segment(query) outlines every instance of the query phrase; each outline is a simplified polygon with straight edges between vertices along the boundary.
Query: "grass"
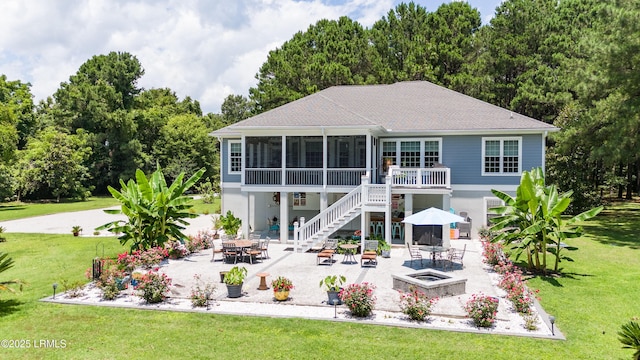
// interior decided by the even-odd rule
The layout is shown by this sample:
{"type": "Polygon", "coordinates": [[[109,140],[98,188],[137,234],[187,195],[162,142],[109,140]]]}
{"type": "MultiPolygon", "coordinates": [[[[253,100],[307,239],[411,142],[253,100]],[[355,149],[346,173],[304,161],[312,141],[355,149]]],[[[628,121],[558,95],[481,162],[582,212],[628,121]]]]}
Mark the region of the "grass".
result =
{"type": "MultiPolygon", "coordinates": [[[[105,208],[119,205],[119,202],[111,196],[107,197],[91,197],[85,201],[63,200],[59,203],[53,202],[18,202],[0,203],[0,222],[5,221],[44,215],[48,215],[58,213],[97,209],[105,208]]],[[[220,199],[216,198],[212,204],[205,204],[201,199],[193,200],[192,212],[199,214],[210,214],[219,213],[221,208],[220,199]]]]}
{"type": "Polygon", "coordinates": [[[89,197],[86,201],[74,200],[62,200],[58,203],[53,201],[51,202],[18,202],[0,203],[0,221],[4,221],[65,212],[69,212],[105,208],[118,205],[118,201],[111,196],[105,197],[89,197]]]}
{"type": "Polygon", "coordinates": [[[0,349],[2,359],[59,358],[63,359],[104,358],[215,358],[234,359],[257,358],[289,359],[294,358],[401,358],[488,359],[619,359],[630,358],[633,351],[622,349],[616,334],[621,325],[640,313],[640,284],[639,240],[640,218],[631,216],[640,211],[639,204],[622,204],[608,209],[595,219],[585,224],[586,237],[566,241],[580,248],[571,254],[575,261],[561,263],[565,276],[530,279],[529,285],[540,290],[541,304],[557,319],[556,324],[567,337],[566,341],[462,333],[298,319],[280,319],[78,306],[42,303],[37,300],[52,294],[52,283],[81,280],[93,257],[102,253],[102,244],[106,255],[112,256],[124,250],[114,238],[76,238],[70,235],[6,234],[8,242],[0,243],[0,251],[8,251],[16,262],[15,267],[2,274],[2,279],[21,278],[29,283],[20,294],[0,293],[0,333],[2,338],[40,340],[65,340],[66,348],[0,349]]]}

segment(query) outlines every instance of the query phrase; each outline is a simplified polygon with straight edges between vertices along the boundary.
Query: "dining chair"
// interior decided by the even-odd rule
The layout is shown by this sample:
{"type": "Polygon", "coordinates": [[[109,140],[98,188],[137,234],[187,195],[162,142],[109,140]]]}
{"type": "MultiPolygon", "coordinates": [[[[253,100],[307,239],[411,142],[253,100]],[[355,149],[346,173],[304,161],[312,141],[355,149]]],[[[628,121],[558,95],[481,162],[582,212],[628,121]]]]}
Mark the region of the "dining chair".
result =
{"type": "Polygon", "coordinates": [[[222,244],[222,248],[225,261],[226,262],[230,262],[232,258],[233,259],[235,264],[237,263],[238,257],[242,256],[242,251],[236,247],[235,243],[229,242],[223,242],[222,244]]]}
{"type": "Polygon", "coordinates": [[[457,249],[453,248],[450,249],[448,255],[448,262],[450,267],[452,268],[455,262],[459,262],[462,268],[464,268],[464,265],[463,260],[466,250],[466,248],[467,244],[465,244],[462,250],[457,249]]]}
{"type": "Polygon", "coordinates": [[[262,253],[261,257],[264,259],[266,258],[267,259],[269,258],[268,249],[269,243],[271,239],[269,238],[271,237],[266,237],[266,238],[261,240],[260,242],[260,246],[259,246],[262,253]]]}
{"type": "Polygon", "coordinates": [[[249,248],[244,251],[244,255],[248,256],[249,258],[250,264],[253,264],[254,259],[258,260],[258,257],[260,257],[260,261],[262,261],[261,257],[262,251],[259,246],[259,242],[253,242],[250,248],[249,248]]]}
{"type": "Polygon", "coordinates": [[[420,260],[420,265],[423,266],[423,261],[422,254],[419,247],[411,245],[412,244],[407,244],[411,259],[411,267],[413,267],[413,264],[414,260],[420,260]]]}

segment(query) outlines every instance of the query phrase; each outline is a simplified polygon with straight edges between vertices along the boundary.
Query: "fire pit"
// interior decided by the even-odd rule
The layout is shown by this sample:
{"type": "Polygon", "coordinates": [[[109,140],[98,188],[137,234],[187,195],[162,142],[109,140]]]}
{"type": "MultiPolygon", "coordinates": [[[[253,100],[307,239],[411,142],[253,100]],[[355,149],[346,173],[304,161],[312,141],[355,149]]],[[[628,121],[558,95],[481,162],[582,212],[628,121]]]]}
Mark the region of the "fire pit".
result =
{"type": "Polygon", "coordinates": [[[443,272],[432,269],[426,269],[403,275],[392,274],[393,282],[393,288],[397,290],[401,290],[405,292],[410,292],[409,288],[412,286],[421,291],[430,297],[440,297],[460,295],[465,293],[467,279],[459,278],[455,277],[443,272]]]}

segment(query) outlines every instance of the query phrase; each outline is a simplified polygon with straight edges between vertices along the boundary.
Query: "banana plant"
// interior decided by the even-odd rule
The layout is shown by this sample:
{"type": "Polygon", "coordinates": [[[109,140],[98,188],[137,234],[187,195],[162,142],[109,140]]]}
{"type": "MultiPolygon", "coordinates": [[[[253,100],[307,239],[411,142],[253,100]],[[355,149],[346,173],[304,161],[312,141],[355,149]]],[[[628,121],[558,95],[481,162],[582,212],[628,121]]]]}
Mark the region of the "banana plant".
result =
{"type": "Polygon", "coordinates": [[[197,217],[197,215],[188,211],[192,206],[192,198],[183,194],[195,184],[206,171],[203,167],[183,183],[184,173],[180,174],[168,188],[162,171],[159,167],[148,179],[139,168],[136,172],[136,181],[130,180],[126,184],[120,179],[121,191],[109,186],[108,190],[121,204],[120,209],[104,211],[110,214],[124,214],[128,219],[127,221],[119,220],[107,223],[95,229],[98,230],[107,230],[114,233],[123,233],[119,238],[121,244],[131,243],[131,250],[144,249],[163,245],[170,239],[183,239],[187,237],[182,232],[188,223],[185,219],[197,217]]]}
{"type": "Polygon", "coordinates": [[[559,193],[555,185],[545,186],[544,175],[541,168],[536,168],[529,172],[523,172],[520,184],[517,189],[515,198],[503,192],[496,190],[491,191],[504,202],[504,206],[491,209],[502,216],[492,218],[493,223],[492,230],[502,230],[493,241],[502,241],[507,245],[511,245],[518,259],[523,252],[527,254],[528,269],[546,273],[547,269],[547,254],[550,253],[555,256],[554,271],[558,271],[559,263],[562,257],[561,252],[562,248],[572,249],[564,245],[564,239],[582,236],[582,230],[576,223],[596,216],[602,209],[602,207],[591,209],[564,221],[563,214],[569,206],[572,200],[572,192],[559,193]]]}
{"type": "MultiPolygon", "coordinates": [[[[14,261],[9,257],[7,253],[0,252],[0,274],[13,267],[14,261]]],[[[22,282],[19,280],[12,280],[8,281],[0,281],[0,291],[8,291],[15,292],[9,285],[22,285],[22,282]]]]}

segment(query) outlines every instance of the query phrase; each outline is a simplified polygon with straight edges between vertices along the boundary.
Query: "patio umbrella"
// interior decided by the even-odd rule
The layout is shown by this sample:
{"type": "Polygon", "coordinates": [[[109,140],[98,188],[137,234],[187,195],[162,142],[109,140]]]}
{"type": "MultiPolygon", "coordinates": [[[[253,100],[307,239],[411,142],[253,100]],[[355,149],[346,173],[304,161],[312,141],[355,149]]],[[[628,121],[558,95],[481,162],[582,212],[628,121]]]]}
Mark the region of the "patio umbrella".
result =
{"type": "Polygon", "coordinates": [[[466,222],[464,218],[455,214],[436,208],[432,207],[409,216],[405,218],[402,222],[411,224],[416,225],[444,225],[456,222],[466,222]]]}

